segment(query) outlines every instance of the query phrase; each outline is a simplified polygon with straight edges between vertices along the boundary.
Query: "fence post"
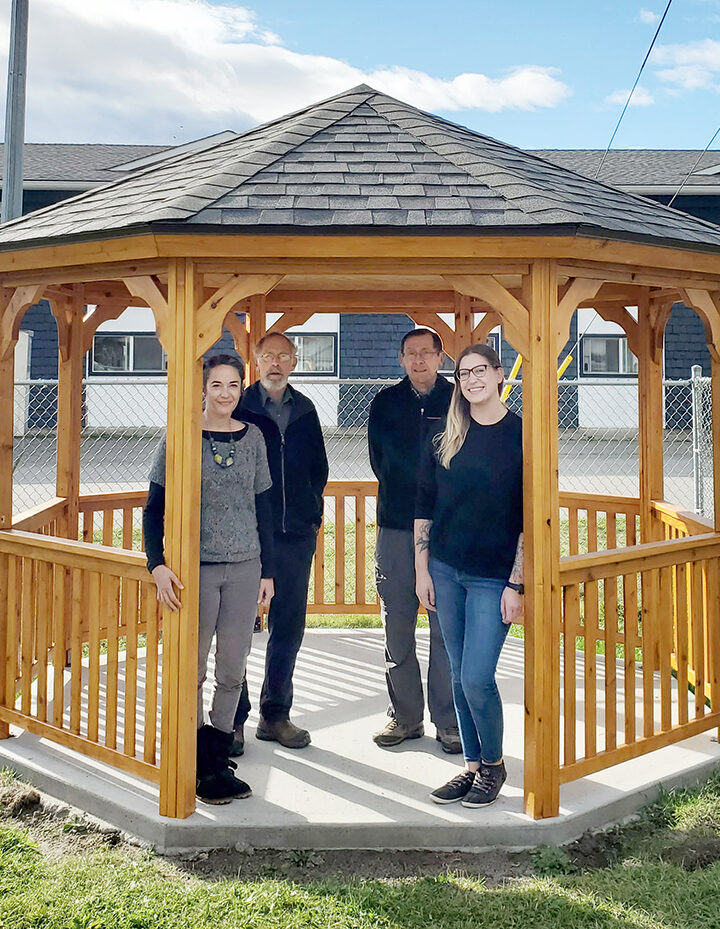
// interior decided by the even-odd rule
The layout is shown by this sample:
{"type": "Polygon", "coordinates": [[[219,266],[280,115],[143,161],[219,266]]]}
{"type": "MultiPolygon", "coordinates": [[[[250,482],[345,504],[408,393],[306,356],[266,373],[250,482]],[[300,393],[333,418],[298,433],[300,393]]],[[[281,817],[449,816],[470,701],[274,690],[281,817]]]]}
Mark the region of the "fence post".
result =
{"type": "Polygon", "coordinates": [[[692,365],[691,370],[692,423],[693,484],[694,490],[694,508],[695,512],[702,515],[704,510],[703,487],[701,468],[700,434],[701,428],[701,385],[702,369],[701,365],[692,365]]]}

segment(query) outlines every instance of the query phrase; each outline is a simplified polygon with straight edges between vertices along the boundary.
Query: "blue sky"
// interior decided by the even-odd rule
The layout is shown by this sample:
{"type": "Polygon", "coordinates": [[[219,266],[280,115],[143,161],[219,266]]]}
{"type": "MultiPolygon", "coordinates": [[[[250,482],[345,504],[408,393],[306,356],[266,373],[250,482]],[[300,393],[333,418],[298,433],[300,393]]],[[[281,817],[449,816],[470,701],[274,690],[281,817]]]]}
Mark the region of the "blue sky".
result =
{"type": "MultiPolygon", "coordinates": [[[[363,81],[416,105],[521,147],[605,148],[667,1],[599,0],[593,4],[554,0],[444,0],[367,0],[355,4],[331,0],[259,0],[247,3],[183,0],[31,0],[27,133],[28,141],[180,142],[227,128],[240,130],[336,93],[363,81]]],[[[720,0],[674,0],[614,147],[703,148],[720,123],[720,0]]],[[[9,2],[0,10],[0,44],[6,56],[9,2]]]]}

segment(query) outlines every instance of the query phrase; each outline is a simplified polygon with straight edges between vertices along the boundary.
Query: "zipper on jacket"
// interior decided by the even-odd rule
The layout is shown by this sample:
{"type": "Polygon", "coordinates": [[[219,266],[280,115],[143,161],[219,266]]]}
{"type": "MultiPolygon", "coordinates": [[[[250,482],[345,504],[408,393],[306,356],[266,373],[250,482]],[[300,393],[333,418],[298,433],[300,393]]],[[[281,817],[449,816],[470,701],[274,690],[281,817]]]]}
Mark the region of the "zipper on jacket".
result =
{"type": "Polygon", "coordinates": [[[286,500],[285,477],[285,441],[283,433],[280,431],[281,447],[281,473],[282,495],[282,532],[286,533],[286,500]]]}

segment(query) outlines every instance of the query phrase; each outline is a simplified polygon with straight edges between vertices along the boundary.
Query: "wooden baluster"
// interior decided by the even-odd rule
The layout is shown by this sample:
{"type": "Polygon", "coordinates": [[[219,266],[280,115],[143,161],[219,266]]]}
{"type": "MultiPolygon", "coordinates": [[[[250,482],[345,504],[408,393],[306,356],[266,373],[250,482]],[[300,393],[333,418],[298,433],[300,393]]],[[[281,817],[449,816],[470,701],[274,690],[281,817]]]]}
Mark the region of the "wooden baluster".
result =
{"type": "Polygon", "coordinates": [[[35,623],[35,584],[36,578],[35,563],[29,558],[23,558],[21,635],[21,712],[28,717],[31,712],[31,694],[35,623]]]}
{"type": "Polygon", "coordinates": [[[318,531],[314,559],[314,567],[313,571],[314,579],[313,583],[314,587],[314,603],[319,605],[325,602],[324,592],[325,584],[325,518],[324,514],[318,531]]]}
{"type": "Polygon", "coordinates": [[[631,547],[637,545],[638,535],[637,530],[638,516],[634,514],[628,514],[626,521],[626,546],[631,547]]]}
{"type": "Polygon", "coordinates": [[[695,717],[702,717],[705,712],[705,692],[704,641],[704,591],[702,562],[695,562],[692,566],[693,585],[692,589],[691,612],[692,656],[695,692],[695,717]]]}
{"type": "Polygon", "coordinates": [[[335,590],[334,603],[339,605],[345,603],[345,499],[344,495],[335,495],[335,563],[334,572],[335,590]]]}
{"type": "Polygon", "coordinates": [[[146,630],[146,657],[144,731],[143,759],[150,764],[156,764],[158,693],[158,666],[159,662],[158,643],[158,608],[154,586],[145,582],[141,586],[141,621],[146,630]]]}
{"type": "Polygon", "coordinates": [[[713,710],[716,711],[720,702],[720,559],[714,558],[707,562],[706,591],[706,632],[708,647],[708,658],[707,663],[710,694],[713,710]]]}
{"type": "MultiPolygon", "coordinates": [[[[10,555],[1,552],[0,557],[0,698],[5,704],[6,690],[6,684],[8,669],[7,657],[13,653],[14,643],[9,640],[9,615],[12,605],[10,600],[9,579],[9,563],[10,555]]],[[[0,739],[9,738],[9,726],[5,723],[0,723],[0,739]]]]}
{"type": "Polygon", "coordinates": [[[671,658],[673,642],[674,616],[673,579],[671,574],[672,568],[667,567],[659,569],[658,624],[658,641],[660,684],[660,727],[662,732],[670,729],[672,725],[672,669],[671,658]]]}
{"type": "Polygon", "coordinates": [[[657,666],[658,659],[657,650],[656,621],[658,606],[658,573],[657,569],[641,572],[642,622],[642,659],[643,681],[643,736],[649,739],[654,733],[654,671],[657,666]]]}
{"type": "Polygon", "coordinates": [[[617,546],[617,525],[616,514],[612,512],[606,512],[606,550],[615,549],[617,546]]]}
{"type": "Polygon", "coordinates": [[[623,574],[624,646],[624,703],[625,743],[630,744],[636,741],[636,649],[639,643],[638,622],[637,574],[623,574]]]}
{"type": "Polygon", "coordinates": [[[114,530],[114,510],[103,509],[102,524],[102,544],[108,546],[113,546],[114,530]]]}
{"type": "Polygon", "coordinates": [[[122,548],[133,550],[133,539],[134,511],[132,507],[125,507],[122,511],[122,548]]]}
{"type": "Polygon", "coordinates": [[[569,538],[569,555],[577,555],[579,551],[578,542],[578,508],[575,506],[568,508],[569,538]]]}
{"type": "Polygon", "coordinates": [[[94,531],[94,512],[87,510],[82,515],[82,541],[90,544],[94,541],[93,537],[94,531]]]}
{"type": "Polygon", "coordinates": [[[4,662],[4,687],[3,691],[4,705],[9,708],[15,709],[15,702],[19,646],[18,639],[20,627],[21,592],[19,580],[22,569],[22,563],[16,556],[7,555],[7,580],[6,593],[7,611],[4,662]]]}
{"type": "Polygon", "coordinates": [[[586,758],[594,756],[597,752],[597,668],[596,645],[598,637],[599,615],[598,592],[598,581],[586,581],[584,585],[585,608],[584,613],[584,626],[585,646],[584,653],[585,753],[586,758]]]}
{"type": "Polygon", "coordinates": [[[597,521],[597,510],[589,508],[587,510],[587,552],[594,552],[598,550],[597,521]]]}
{"type": "Polygon", "coordinates": [[[677,672],[678,700],[678,724],[684,724],[688,722],[688,628],[689,623],[688,610],[688,605],[690,601],[688,587],[691,574],[688,564],[678,564],[676,568],[675,585],[675,649],[677,672]]]}
{"type": "Polygon", "coordinates": [[[71,642],[71,691],[70,732],[80,734],[81,714],[82,680],[82,607],[84,600],[83,593],[87,586],[87,572],[72,568],[72,583],[71,642]]]}
{"type": "Polygon", "coordinates": [[[124,728],[123,753],[134,758],[136,750],[137,676],[138,665],[137,656],[139,582],[123,577],[121,598],[126,637],[126,653],[124,711],[124,728]]]}
{"type": "Polygon", "coordinates": [[[579,588],[576,584],[563,588],[563,625],[564,639],[563,662],[564,712],[564,764],[568,765],[576,761],[576,730],[577,696],[576,639],[580,632],[579,619],[579,588]]]}
{"type": "Polygon", "coordinates": [[[120,610],[120,577],[110,575],[105,577],[103,596],[103,608],[107,623],[106,697],[105,743],[108,748],[115,749],[117,745],[117,737],[119,649],[118,637],[119,633],[118,625],[120,610]]]}
{"type": "Polygon", "coordinates": [[[98,742],[99,723],[100,650],[101,595],[102,575],[94,571],[89,574],[89,643],[87,717],[87,738],[93,742],[98,742]]]}
{"type": "Polygon", "coordinates": [[[617,657],[616,652],[618,629],[618,619],[617,576],[604,579],[603,584],[604,621],[604,641],[605,651],[604,660],[605,682],[605,750],[615,749],[617,745],[617,657]]]}
{"type": "Polygon", "coordinates": [[[49,634],[52,627],[52,565],[47,562],[37,562],[37,571],[36,646],[36,718],[43,722],[47,722],[47,660],[49,645],[49,634]]]}
{"type": "Polygon", "coordinates": [[[63,728],[64,704],[64,671],[66,659],[65,643],[66,639],[66,596],[68,589],[69,569],[56,564],[53,580],[53,724],[58,728],[63,728]]]}

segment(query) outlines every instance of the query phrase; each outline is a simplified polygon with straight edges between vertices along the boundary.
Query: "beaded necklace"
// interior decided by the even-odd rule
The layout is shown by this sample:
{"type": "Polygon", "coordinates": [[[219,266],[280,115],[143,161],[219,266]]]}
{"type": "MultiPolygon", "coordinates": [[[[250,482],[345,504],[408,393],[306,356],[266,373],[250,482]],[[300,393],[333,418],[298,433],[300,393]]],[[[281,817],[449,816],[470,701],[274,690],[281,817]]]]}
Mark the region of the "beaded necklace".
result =
{"type": "Polygon", "coordinates": [[[230,450],[226,457],[220,452],[211,431],[208,436],[214,462],[220,467],[225,468],[229,468],[234,464],[235,456],[235,450],[236,444],[234,436],[230,433],[230,450]]]}

